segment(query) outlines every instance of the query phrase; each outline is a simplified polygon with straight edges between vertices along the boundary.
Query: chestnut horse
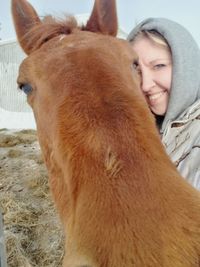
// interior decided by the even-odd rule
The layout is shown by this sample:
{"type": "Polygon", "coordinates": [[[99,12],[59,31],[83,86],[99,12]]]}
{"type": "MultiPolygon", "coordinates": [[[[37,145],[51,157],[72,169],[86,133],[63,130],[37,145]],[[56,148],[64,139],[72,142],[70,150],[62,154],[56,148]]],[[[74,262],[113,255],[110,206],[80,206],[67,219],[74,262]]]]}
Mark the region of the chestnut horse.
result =
{"type": "Polygon", "coordinates": [[[117,30],[117,20],[114,0],[96,0],[92,13],[86,25],[78,28],[74,18],[68,18],[64,21],[56,21],[51,17],[41,20],[31,5],[25,0],[12,0],[12,12],[19,43],[28,56],[22,63],[20,67],[18,81],[19,86],[27,95],[28,102],[32,107],[36,121],[39,140],[48,170],[51,189],[63,224],[66,237],[63,266],[69,267],[200,267],[200,195],[180,176],[168,157],[160,141],[153,118],[139,88],[139,78],[132,67],[132,62],[137,59],[128,42],[115,38],[117,30]]]}

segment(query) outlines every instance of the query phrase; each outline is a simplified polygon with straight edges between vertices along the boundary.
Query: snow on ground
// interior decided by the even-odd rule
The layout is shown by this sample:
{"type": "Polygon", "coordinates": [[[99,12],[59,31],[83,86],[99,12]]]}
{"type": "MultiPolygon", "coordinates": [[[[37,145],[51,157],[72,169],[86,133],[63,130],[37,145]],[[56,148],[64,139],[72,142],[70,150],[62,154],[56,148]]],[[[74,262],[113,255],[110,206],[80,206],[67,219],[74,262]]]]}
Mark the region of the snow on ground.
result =
{"type": "Polygon", "coordinates": [[[11,112],[0,108],[0,128],[15,129],[36,129],[36,127],[33,114],[32,112],[11,112]]]}

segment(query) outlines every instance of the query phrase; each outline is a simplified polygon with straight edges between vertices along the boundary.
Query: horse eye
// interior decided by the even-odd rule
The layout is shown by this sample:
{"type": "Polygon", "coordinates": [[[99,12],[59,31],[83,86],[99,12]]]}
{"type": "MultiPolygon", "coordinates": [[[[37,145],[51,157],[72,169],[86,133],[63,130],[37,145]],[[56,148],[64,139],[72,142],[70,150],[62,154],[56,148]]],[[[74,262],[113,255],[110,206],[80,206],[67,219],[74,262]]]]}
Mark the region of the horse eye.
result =
{"type": "Polygon", "coordinates": [[[27,95],[32,91],[32,86],[29,84],[22,84],[18,86],[20,87],[19,88],[27,95]]]}

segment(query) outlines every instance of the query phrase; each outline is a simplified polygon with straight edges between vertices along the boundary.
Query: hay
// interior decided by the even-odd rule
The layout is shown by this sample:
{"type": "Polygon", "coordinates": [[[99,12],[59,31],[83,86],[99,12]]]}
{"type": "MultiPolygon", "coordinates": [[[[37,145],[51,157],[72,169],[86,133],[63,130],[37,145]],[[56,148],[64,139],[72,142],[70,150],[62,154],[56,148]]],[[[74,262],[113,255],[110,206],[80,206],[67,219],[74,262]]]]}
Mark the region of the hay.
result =
{"type": "Polygon", "coordinates": [[[49,189],[47,173],[42,158],[37,140],[36,132],[31,130],[25,130],[17,132],[1,129],[0,133],[0,208],[4,215],[4,231],[6,243],[7,257],[8,267],[57,267],[61,266],[63,255],[63,234],[60,223],[52,202],[52,198],[49,189]]]}
{"type": "Polygon", "coordinates": [[[24,144],[24,145],[33,143],[34,142],[37,140],[36,134],[34,130],[23,130],[19,132],[15,132],[12,134],[5,134],[6,131],[4,130],[5,131],[1,131],[0,136],[0,146],[3,147],[11,147],[15,146],[19,144],[24,144]]]}

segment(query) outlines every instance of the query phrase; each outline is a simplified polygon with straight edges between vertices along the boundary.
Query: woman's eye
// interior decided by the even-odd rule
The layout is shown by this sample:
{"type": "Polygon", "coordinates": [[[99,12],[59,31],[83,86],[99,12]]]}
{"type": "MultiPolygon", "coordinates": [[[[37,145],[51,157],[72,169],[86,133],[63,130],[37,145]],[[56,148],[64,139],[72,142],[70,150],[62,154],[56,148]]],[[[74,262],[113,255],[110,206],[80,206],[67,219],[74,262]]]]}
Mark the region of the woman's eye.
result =
{"type": "Polygon", "coordinates": [[[133,62],[132,67],[135,69],[137,69],[137,65],[134,63],[133,62]]]}
{"type": "Polygon", "coordinates": [[[139,62],[135,61],[132,63],[132,67],[135,69],[138,69],[139,64],[137,63],[139,62]]]}
{"type": "Polygon", "coordinates": [[[30,93],[31,93],[32,89],[32,86],[29,84],[22,84],[18,86],[20,87],[19,88],[27,95],[30,93]]]}
{"type": "Polygon", "coordinates": [[[156,64],[154,67],[154,69],[158,69],[162,68],[166,66],[165,64],[156,64]]]}
{"type": "Polygon", "coordinates": [[[137,74],[141,74],[141,72],[138,62],[133,62],[132,66],[134,70],[135,70],[139,73],[137,74]]]}

